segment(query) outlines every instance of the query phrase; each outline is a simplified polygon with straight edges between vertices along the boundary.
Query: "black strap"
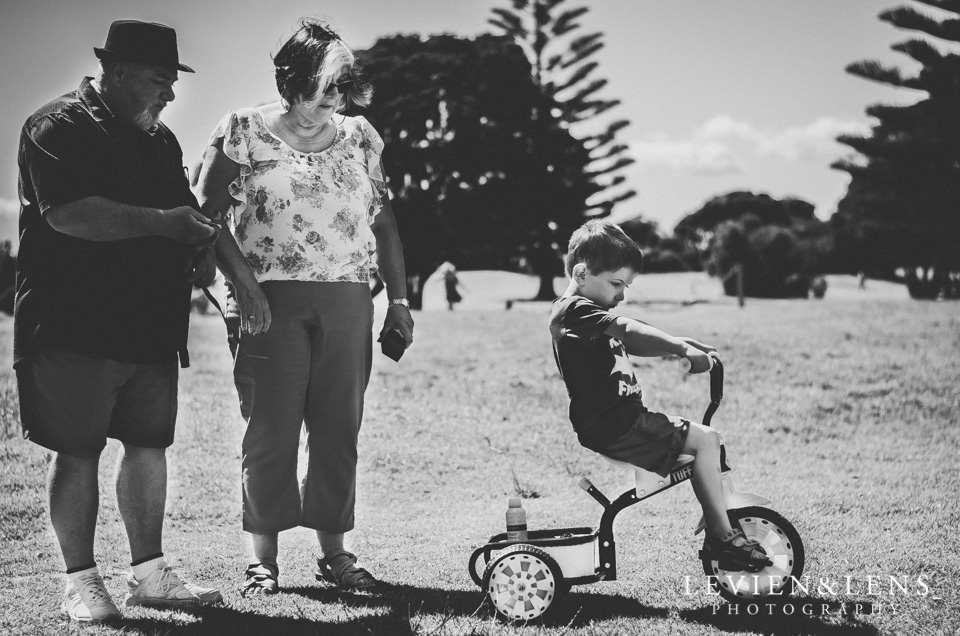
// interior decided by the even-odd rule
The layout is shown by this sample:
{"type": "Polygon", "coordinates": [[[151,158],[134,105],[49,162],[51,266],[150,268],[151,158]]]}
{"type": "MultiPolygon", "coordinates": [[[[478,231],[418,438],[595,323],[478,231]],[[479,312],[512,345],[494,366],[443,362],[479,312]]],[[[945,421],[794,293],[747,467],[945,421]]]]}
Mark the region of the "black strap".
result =
{"type": "Polygon", "coordinates": [[[204,287],[202,290],[204,294],[209,301],[218,311],[225,320],[226,318],[224,311],[219,303],[212,293],[210,292],[208,287],[204,287]]]}

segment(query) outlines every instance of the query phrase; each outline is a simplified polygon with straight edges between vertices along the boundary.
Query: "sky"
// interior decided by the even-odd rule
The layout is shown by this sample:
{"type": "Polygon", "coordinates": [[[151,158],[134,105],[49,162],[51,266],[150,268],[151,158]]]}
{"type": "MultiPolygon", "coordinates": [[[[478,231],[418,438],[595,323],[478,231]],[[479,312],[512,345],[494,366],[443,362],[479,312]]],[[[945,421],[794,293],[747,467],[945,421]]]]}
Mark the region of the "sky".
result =
{"type": "MultiPolygon", "coordinates": [[[[622,101],[604,117],[631,122],[618,136],[637,162],[623,173],[638,195],[617,207],[616,220],[638,215],[657,222],[665,232],[712,197],[736,190],[763,192],[777,198],[798,197],[814,204],[819,217],[827,220],[846,191],[848,175],[828,168],[831,162],[851,153],[834,139],[838,134],[870,131],[865,108],[877,102],[903,104],[924,97],[921,93],[875,84],[843,72],[854,61],[873,60],[915,71],[913,60],[890,50],[891,45],[914,36],[879,21],[877,15],[908,0],[566,0],[567,7],[589,6],[590,11],[580,19],[581,33],[603,32],[606,47],[595,57],[601,65],[594,75],[610,81],[599,96],[622,101]]],[[[18,204],[16,154],[23,121],[41,105],[75,88],[97,69],[92,47],[103,45],[110,22],[119,18],[162,22],[177,29],[181,61],[197,70],[195,74],[181,73],[176,97],[161,117],[179,138],[188,165],[198,159],[214,126],[226,111],[277,99],[271,57],[304,15],[328,19],[352,48],[364,49],[385,35],[450,33],[466,37],[496,30],[486,23],[493,7],[510,7],[510,0],[354,0],[340,4],[298,0],[82,0],[0,0],[0,113],[0,239],[15,239],[18,204]]],[[[576,130],[580,135],[597,131],[604,120],[576,130]]],[[[935,11],[914,3],[914,7],[936,16],[935,11]]]]}

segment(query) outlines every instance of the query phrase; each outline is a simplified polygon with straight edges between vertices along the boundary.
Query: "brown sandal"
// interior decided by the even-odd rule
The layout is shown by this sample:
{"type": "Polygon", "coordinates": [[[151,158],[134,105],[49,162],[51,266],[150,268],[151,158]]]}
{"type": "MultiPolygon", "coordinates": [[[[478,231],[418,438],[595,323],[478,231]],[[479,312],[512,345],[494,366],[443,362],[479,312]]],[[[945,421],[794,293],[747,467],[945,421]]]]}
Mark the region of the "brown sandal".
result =
{"type": "Polygon", "coordinates": [[[277,565],[265,563],[254,563],[249,565],[245,573],[245,578],[243,587],[241,590],[241,596],[246,597],[249,595],[272,595],[277,594],[279,590],[278,581],[279,570],[277,565]]]}
{"type": "Polygon", "coordinates": [[[357,556],[344,549],[336,549],[325,555],[316,557],[318,569],[315,575],[316,580],[326,582],[337,586],[342,590],[360,592],[370,592],[382,584],[363,568],[356,565],[357,556]]]}

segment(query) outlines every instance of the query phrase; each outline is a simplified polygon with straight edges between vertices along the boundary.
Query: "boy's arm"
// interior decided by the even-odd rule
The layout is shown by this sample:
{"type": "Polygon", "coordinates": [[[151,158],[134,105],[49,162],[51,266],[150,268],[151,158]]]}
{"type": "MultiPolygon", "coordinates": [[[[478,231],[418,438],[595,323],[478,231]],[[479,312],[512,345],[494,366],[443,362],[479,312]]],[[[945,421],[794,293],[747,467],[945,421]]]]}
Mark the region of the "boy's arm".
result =
{"type": "Polygon", "coordinates": [[[603,331],[607,335],[616,338],[622,342],[628,354],[643,357],[658,357],[673,355],[689,359],[691,363],[691,373],[698,373],[708,371],[711,365],[707,351],[715,351],[714,348],[689,339],[676,337],[646,323],[617,315],[615,320],[603,331]]]}
{"type": "MultiPolygon", "coordinates": [[[[680,336],[674,337],[706,353],[714,353],[718,350],[713,346],[702,343],[692,338],[680,336]]],[[[645,325],[657,331],[663,332],[650,324],[638,319],[631,319],[641,324],[645,325]]],[[[656,352],[645,357],[651,357],[661,355],[656,352]]],[[[632,354],[636,355],[640,356],[640,354],[632,354]]]]}

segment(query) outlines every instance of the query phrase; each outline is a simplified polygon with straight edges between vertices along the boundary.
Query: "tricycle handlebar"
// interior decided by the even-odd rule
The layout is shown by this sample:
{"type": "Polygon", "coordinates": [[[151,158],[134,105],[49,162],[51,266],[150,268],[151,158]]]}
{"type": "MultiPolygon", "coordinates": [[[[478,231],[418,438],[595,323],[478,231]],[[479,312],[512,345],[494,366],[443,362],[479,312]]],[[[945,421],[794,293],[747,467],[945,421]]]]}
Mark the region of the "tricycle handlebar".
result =
{"type": "Polygon", "coordinates": [[[702,423],[705,426],[709,426],[713,415],[716,412],[723,397],[723,365],[718,355],[714,352],[709,354],[713,363],[710,372],[710,403],[707,408],[702,423]]]}

